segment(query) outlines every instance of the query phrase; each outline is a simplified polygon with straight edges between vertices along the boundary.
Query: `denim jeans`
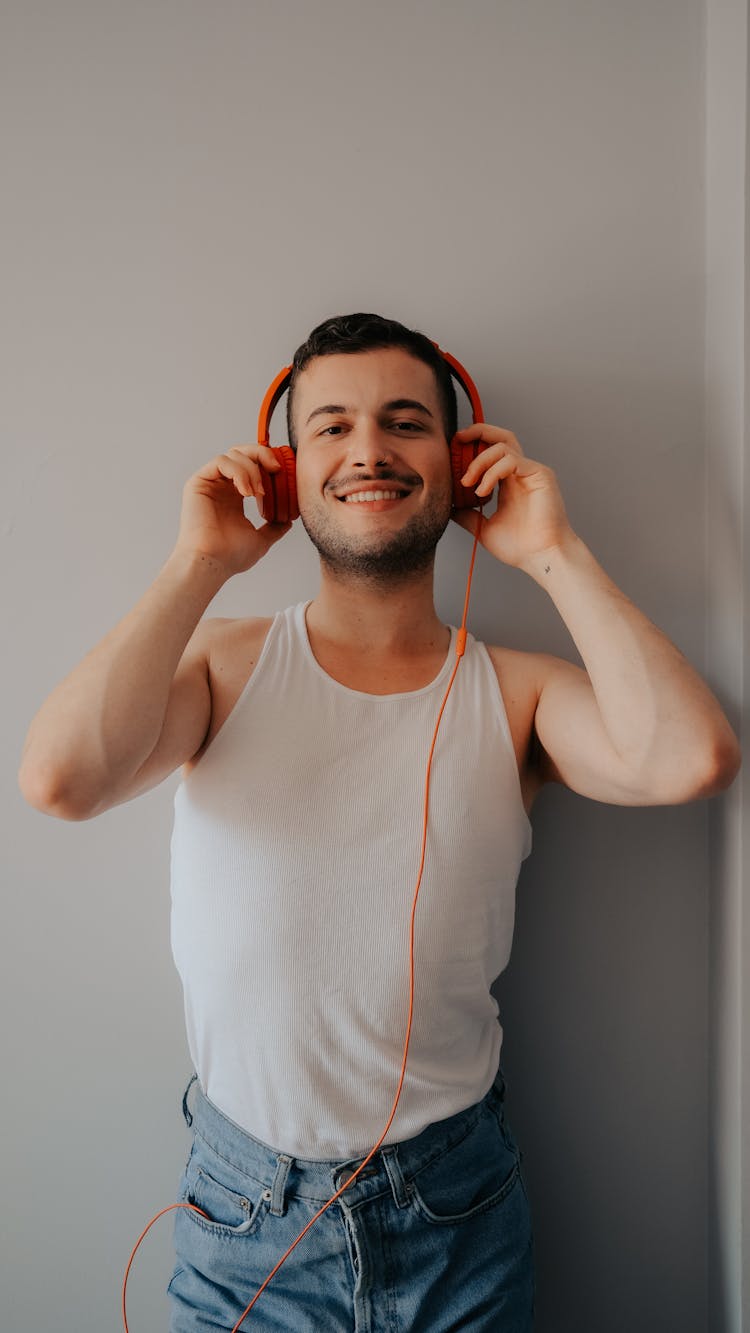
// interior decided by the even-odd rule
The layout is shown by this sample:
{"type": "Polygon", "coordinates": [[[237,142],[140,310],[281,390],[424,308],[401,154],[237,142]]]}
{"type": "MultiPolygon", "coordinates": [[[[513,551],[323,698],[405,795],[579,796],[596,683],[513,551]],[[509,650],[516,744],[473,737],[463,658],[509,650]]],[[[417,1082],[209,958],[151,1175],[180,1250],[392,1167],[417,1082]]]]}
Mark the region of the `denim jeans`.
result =
{"type": "MultiPolygon", "coordinates": [[[[482,1101],[404,1141],[381,1147],[352,1185],[321,1215],[275,1274],[241,1324],[241,1333],[451,1333],[531,1333],[534,1307],[533,1239],[530,1209],[521,1169],[521,1155],[505,1115],[505,1078],[500,1070],[482,1101]]],[[[179,1187],[179,1200],[194,1203],[208,1215],[207,1220],[186,1207],[175,1210],[174,1241],[176,1264],[169,1286],[172,1333],[231,1330],[271,1270],[314,1215],[364,1159],[309,1160],[292,1157],[263,1144],[224,1116],[205,1096],[194,1074],[183,1098],[183,1113],[193,1132],[193,1145],[179,1187]],[[188,1110],[188,1091],[195,1082],[194,1112],[188,1110]]]]}

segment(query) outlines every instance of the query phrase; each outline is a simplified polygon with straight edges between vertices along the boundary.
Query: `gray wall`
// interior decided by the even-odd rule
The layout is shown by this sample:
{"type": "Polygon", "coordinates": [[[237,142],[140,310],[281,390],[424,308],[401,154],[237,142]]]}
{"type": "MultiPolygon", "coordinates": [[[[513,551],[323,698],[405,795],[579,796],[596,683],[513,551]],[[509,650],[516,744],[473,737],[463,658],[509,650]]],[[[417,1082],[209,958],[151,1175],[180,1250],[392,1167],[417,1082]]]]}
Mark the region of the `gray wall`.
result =
{"type": "MultiPolygon", "coordinates": [[[[750,247],[748,97],[748,8],[746,0],[710,0],[707,9],[706,50],[706,418],[707,593],[706,642],[709,673],[724,685],[726,704],[747,750],[747,702],[750,697],[750,614],[747,552],[750,548],[750,469],[745,467],[750,377],[748,326],[750,247]]],[[[709,803],[710,922],[709,943],[709,1303],[712,1330],[750,1330],[750,1117],[750,918],[743,901],[750,878],[750,787],[745,769],[723,798],[709,803]]]]}
{"type": "MultiPolygon", "coordinates": [[[[109,3],[6,0],[2,10],[4,483],[1,503],[7,636],[2,785],[4,833],[2,1327],[21,1333],[49,1326],[84,1333],[117,1327],[122,1271],[143,1224],[173,1197],[189,1142],[178,1106],[189,1071],[179,984],[169,949],[168,845],[176,774],[148,795],[79,825],[46,818],[24,804],[15,770],[29,719],[49,691],[138,599],[173,547],[184,478],[214,454],[254,436],[262,393],[315,323],[334,313],[369,308],[423,329],[471,370],[490,422],[514,429],[526,453],[555,468],[572,522],[612,578],[707,676],[734,717],[738,696],[724,693],[731,655],[709,666],[704,653],[712,553],[707,538],[707,434],[705,382],[706,14],[699,0],[440,1],[242,0],[109,3]]],[[[737,797],[731,793],[678,808],[616,808],[547,787],[533,809],[534,852],[521,871],[513,959],[496,987],[505,1033],[503,1064],[536,1221],[539,1333],[724,1332],[709,1320],[709,815],[737,797]]],[[[581,660],[553,604],[530,579],[480,553],[469,624],[487,640],[581,660]]],[[[318,564],[301,527],[215,598],[208,615],[258,615],[315,594],[318,564]]],[[[139,1252],[129,1290],[130,1330],[165,1328],[171,1218],[164,1218],[139,1252]]],[[[454,525],[438,551],[437,609],[457,622],[471,543],[454,525]]],[[[284,441],[281,403],[271,441],[284,441]]]]}

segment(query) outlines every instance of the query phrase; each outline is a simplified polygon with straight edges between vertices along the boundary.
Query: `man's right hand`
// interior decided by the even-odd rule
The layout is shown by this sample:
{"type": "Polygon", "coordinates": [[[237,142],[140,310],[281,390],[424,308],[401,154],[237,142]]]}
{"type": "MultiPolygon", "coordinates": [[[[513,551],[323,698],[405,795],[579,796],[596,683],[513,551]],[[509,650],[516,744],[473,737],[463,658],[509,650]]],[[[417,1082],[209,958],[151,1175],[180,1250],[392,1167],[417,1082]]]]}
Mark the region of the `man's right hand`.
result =
{"type": "Polygon", "coordinates": [[[227,569],[227,577],[248,570],[264,556],[270,547],[290,530],[292,523],[265,523],[257,527],[244,515],[243,500],[246,496],[257,497],[264,490],[259,462],[266,471],[277,471],[282,467],[269,445],[249,444],[234,447],[212,459],[189,478],[184,486],[180,526],[175,550],[206,555],[227,569]]]}

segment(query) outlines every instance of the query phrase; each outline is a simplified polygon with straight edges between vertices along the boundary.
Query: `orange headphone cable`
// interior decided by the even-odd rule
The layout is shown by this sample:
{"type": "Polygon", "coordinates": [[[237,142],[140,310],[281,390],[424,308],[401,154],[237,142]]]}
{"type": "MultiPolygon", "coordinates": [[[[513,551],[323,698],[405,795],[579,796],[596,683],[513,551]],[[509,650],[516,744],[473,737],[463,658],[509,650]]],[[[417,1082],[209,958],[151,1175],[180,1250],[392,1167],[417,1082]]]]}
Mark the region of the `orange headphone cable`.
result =
{"type": "MultiPolygon", "coordinates": [[[[417,900],[422,879],[426,853],[431,766],[441,721],[466,644],[467,634],[466,624],[476,553],[483,521],[481,506],[470,561],[461,625],[457,632],[456,645],[456,658],[438,715],[429,751],[426,769],[423,820],[420,860],[410,919],[410,987],[408,1020],[399,1082],[389,1118],[378,1140],[356,1170],[310,1220],[268,1275],[230,1332],[238,1333],[247,1316],[273,1277],[307,1232],[318,1219],[352,1183],[378,1150],[394,1118],[404,1079],[413,1018],[414,978],[414,925],[417,900]]],[[[129,1333],[126,1308],[126,1293],[128,1277],[136,1252],[151,1226],[166,1213],[178,1208],[189,1208],[210,1220],[205,1212],[193,1204],[183,1202],[170,1205],[155,1215],[141,1234],[133,1249],[125,1272],[122,1291],[122,1312],[124,1333],[129,1333]]]]}

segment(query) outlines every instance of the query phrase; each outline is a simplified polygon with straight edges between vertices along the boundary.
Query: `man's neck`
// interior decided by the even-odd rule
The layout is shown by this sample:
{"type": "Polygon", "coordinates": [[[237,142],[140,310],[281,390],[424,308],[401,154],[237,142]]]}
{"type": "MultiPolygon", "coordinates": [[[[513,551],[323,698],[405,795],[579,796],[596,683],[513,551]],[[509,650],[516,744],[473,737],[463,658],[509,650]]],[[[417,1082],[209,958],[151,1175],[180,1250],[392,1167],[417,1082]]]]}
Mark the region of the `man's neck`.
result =
{"type": "Polygon", "coordinates": [[[396,651],[406,656],[432,652],[449,643],[450,633],[437,616],[434,605],[432,568],[404,582],[380,586],[352,577],[344,578],[334,575],[322,565],[320,590],[307,609],[307,628],[312,642],[317,635],[341,649],[355,653],[390,654],[396,651]]]}

